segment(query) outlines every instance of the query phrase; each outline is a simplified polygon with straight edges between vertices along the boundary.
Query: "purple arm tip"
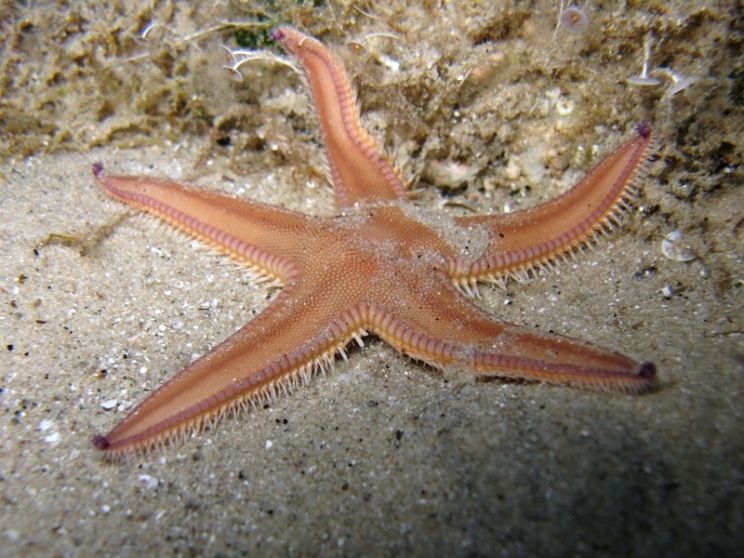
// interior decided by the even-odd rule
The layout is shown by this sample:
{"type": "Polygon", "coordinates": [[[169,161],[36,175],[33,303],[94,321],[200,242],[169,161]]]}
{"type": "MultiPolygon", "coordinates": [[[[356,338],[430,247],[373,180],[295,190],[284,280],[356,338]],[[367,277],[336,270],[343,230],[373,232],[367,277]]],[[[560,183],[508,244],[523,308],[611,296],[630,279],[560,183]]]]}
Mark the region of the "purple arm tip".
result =
{"type": "Polygon", "coordinates": [[[96,435],[92,440],[93,444],[96,448],[100,450],[105,450],[111,446],[105,436],[100,435],[96,435]]]}
{"type": "Polygon", "coordinates": [[[92,171],[95,177],[99,178],[102,173],[103,175],[104,169],[104,165],[100,162],[95,162],[92,166],[92,171]]]}
{"type": "Polygon", "coordinates": [[[655,376],[656,372],[656,368],[654,363],[650,362],[644,362],[641,366],[637,374],[638,378],[649,379],[655,376]]]}
{"type": "Polygon", "coordinates": [[[651,128],[649,124],[645,122],[642,122],[638,125],[637,130],[638,134],[642,136],[643,138],[647,139],[651,134],[651,128]]]}

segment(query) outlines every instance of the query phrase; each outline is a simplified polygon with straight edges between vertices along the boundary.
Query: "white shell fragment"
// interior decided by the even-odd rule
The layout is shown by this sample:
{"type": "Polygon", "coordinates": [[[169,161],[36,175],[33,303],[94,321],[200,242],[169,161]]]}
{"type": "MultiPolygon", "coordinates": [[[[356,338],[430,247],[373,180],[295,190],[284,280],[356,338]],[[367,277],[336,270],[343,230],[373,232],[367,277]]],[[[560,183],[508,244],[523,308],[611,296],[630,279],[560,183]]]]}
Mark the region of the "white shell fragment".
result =
{"type": "Polygon", "coordinates": [[[153,490],[157,488],[159,484],[159,480],[152,476],[146,474],[142,474],[138,476],[138,480],[144,483],[146,490],[153,490]]]}
{"type": "Polygon", "coordinates": [[[697,258],[695,254],[691,249],[684,241],[682,231],[676,230],[667,234],[664,238],[661,245],[661,249],[664,256],[671,260],[684,262],[693,260],[697,258]]]}
{"type": "Polygon", "coordinates": [[[116,399],[112,399],[101,403],[101,407],[105,410],[111,410],[115,408],[117,406],[118,402],[116,399]]]}

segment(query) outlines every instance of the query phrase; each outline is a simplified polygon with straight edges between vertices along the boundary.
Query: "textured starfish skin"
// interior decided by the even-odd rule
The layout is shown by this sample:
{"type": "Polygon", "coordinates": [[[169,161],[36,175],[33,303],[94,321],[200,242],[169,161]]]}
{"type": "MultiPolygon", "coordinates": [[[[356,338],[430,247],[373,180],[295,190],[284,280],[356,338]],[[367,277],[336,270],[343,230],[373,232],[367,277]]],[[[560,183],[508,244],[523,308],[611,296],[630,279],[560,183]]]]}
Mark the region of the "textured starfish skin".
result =
{"type": "Polygon", "coordinates": [[[316,40],[285,26],[275,30],[272,36],[299,60],[309,80],[328,150],[329,166],[339,211],[335,216],[320,218],[154,178],[107,175],[100,164],[93,167],[97,181],[110,196],[152,214],[283,283],[283,290],[258,317],[165,383],[107,435],[94,437],[94,444],[112,456],[135,453],[187,435],[225,415],[303,384],[351,341],[372,332],[409,356],[440,368],[453,367],[468,373],[637,392],[647,388],[655,372],[653,363],[639,363],[618,353],[560,335],[547,335],[496,320],[467,299],[477,281],[490,281],[526,273],[566,257],[613,224],[626,206],[650,153],[653,137],[647,126],[639,126],[639,133],[611,154],[566,194],[533,209],[510,214],[452,218],[424,213],[409,202],[399,177],[359,125],[355,98],[340,62],[316,40]]]}

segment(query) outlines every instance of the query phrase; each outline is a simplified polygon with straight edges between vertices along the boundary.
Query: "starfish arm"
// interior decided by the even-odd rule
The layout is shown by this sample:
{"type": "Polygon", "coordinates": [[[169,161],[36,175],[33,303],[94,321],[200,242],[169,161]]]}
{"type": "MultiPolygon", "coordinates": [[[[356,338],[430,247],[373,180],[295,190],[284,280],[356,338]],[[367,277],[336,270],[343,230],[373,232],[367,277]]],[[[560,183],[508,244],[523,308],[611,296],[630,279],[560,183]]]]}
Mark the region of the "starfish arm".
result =
{"type": "Polygon", "coordinates": [[[289,263],[294,255],[300,240],[312,226],[312,217],[272,206],[234,198],[216,192],[190,188],[173,181],[143,177],[106,175],[101,165],[95,165],[93,170],[96,179],[105,192],[114,198],[156,216],[177,228],[252,266],[258,271],[284,280],[287,274],[289,263]]]}
{"type": "Polygon", "coordinates": [[[397,173],[386,159],[380,155],[377,146],[360,125],[356,96],[347,78],[342,62],[331,54],[320,42],[290,27],[282,26],[272,31],[272,37],[297,58],[303,68],[311,89],[327,149],[331,178],[339,208],[352,206],[361,201],[408,200],[405,190],[397,173]]]}
{"type": "Polygon", "coordinates": [[[332,365],[332,358],[353,338],[360,340],[366,333],[362,327],[367,314],[364,308],[335,305],[316,293],[317,289],[291,277],[272,304],[240,330],[188,366],[159,388],[105,436],[99,435],[93,439],[94,445],[112,457],[136,454],[175,440],[181,441],[207,426],[211,426],[226,415],[270,402],[279,394],[289,392],[308,381],[312,375],[332,365]]]}
{"type": "Polygon", "coordinates": [[[528,329],[492,319],[490,328],[494,330],[495,335],[487,334],[484,340],[489,340],[490,346],[474,350],[469,363],[476,375],[502,377],[609,390],[639,393],[648,389],[656,372],[655,365],[650,362],[639,363],[619,353],[574,338],[553,334],[541,334],[528,329]]]}
{"type": "MultiPolygon", "coordinates": [[[[410,299],[417,312],[402,314],[378,306],[370,322],[369,329],[406,354],[440,368],[451,366],[482,376],[494,376],[622,391],[640,392],[648,388],[656,370],[652,363],[639,363],[623,355],[580,340],[552,334],[544,334],[495,319],[473,304],[460,293],[441,276],[441,289],[428,291],[410,299]]],[[[395,298],[405,300],[405,295],[398,293],[395,298]]]]}
{"type": "Polygon", "coordinates": [[[484,256],[470,265],[454,260],[449,263],[449,275],[455,284],[467,288],[479,280],[492,280],[507,276],[519,276],[534,268],[549,265],[580,248],[598,234],[612,230],[636,193],[638,183],[643,176],[654,144],[650,127],[641,123],[637,135],[618,148],[598,164],[574,187],[559,197],[531,209],[504,215],[491,215],[457,218],[458,225],[469,227],[486,227],[489,235],[489,244],[484,256]]]}

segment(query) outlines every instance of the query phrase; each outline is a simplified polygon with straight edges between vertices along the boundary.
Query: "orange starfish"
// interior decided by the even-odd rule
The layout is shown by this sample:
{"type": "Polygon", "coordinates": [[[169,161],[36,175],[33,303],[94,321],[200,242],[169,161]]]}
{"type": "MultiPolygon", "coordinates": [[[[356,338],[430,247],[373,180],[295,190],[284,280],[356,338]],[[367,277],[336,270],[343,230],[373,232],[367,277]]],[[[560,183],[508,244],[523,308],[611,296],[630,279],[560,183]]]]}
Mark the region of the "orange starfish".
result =
{"type": "Polygon", "coordinates": [[[110,196],[150,213],[283,283],[283,289],[267,309],[213,350],[198,359],[157,390],[105,436],[94,437],[95,446],[113,456],[135,453],[174,439],[181,439],[221,418],[303,384],[317,371],[326,369],[351,340],[373,333],[413,358],[439,368],[452,367],[480,376],[495,376],[639,392],[647,388],[656,370],[652,363],[638,363],[621,354],[559,335],[547,335],[496,320],[468,299],[478,281],[495,281],[549,266],[580,249],[596,235],[612,228],[627,206],[651,151],[652,135],[647,125],[639,126],[638,134],[613,152],[572,189],[556,199],[535,208],[510,214],[452,218],[426,213],[409,202],[400,178],[359,124],[356,99],[340,61],[316,40],[288,27],[278,27],[271,36],[296,57],[304,68],[313,94],[327,148],[330,172],[339,212],[333,217],[320,218],[158,179],[107,175],[99,163],[92,168],[98,182],[110,196]]]}

